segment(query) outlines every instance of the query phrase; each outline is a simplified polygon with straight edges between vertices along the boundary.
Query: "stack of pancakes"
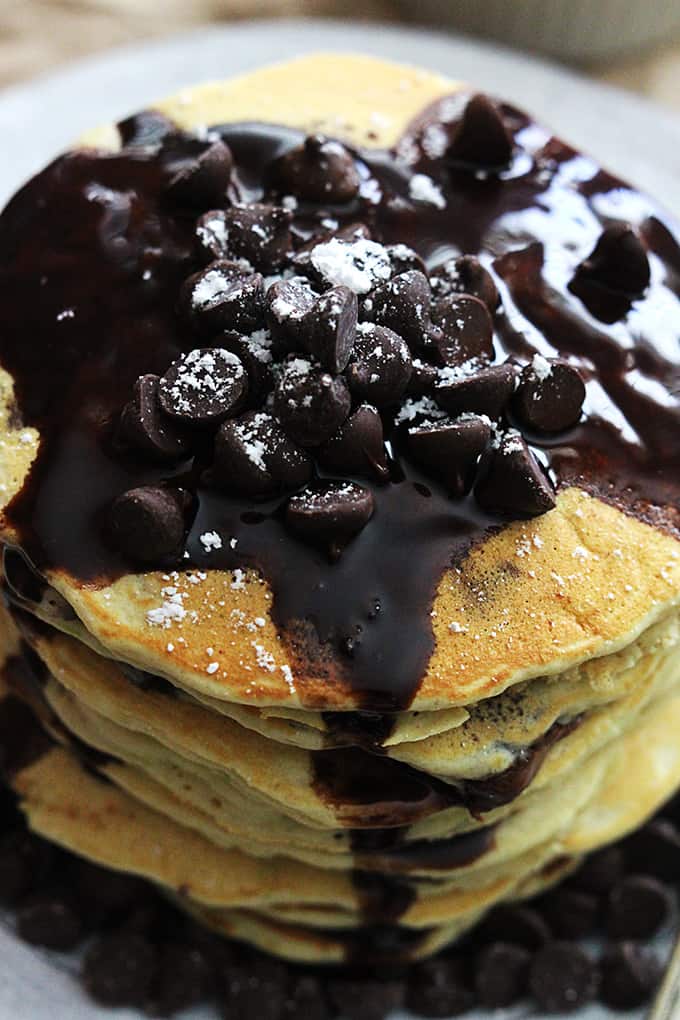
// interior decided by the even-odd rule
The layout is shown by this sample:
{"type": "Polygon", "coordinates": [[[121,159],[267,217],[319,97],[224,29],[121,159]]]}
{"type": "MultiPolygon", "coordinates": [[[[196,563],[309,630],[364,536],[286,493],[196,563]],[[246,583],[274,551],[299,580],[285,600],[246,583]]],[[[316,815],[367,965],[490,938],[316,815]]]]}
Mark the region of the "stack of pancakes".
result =
{"type": "MultiPolygon", "coordinates": [[[[210,561],[170,570],[129,570],[116,578],[94,581],[46,557],[38,572],[30,563],[12,502],[40,462],[40,435],[11,375],[0,367],[0,507],[5,608],[0,608],[0,654],[3,682],[0,731],[5,732],[20,699],[40,721],[15,740],[6,765],[32,827],[48,838],[106,866],[145,876],[212,928],[291,959],[337,962],[380,954],[425,956],[475,923],[494,904],[531,895],[568,873],[584,854],[639,826],[680,784],[680,544],[673,530],[672,502],[644,515],[572,483],[561,485],[550,513],[490,529],[441,575],[428,613],[433,645],[415,691],[388,713],[367,702],[311,642],[293,641],[279,626],[271,584],[250,567],[210,568],[210,561]]],[[[390,147],[426,104],[456,91],[451,81],[359,59],[312,58],[171,100],[160,108],[184,127],[251,119],[314,128],[333,122],[340,93],[347,125],[333,131],[356,144],[390,147]]],[[[59,514],[59,492],[51,492],[41,512],[59,514]]],[[[403,585],[410,585],[408,550],[403,555],[403,585]]],[[[113,132],[102,132],[96,144],[113,142],[113,132]]]]}

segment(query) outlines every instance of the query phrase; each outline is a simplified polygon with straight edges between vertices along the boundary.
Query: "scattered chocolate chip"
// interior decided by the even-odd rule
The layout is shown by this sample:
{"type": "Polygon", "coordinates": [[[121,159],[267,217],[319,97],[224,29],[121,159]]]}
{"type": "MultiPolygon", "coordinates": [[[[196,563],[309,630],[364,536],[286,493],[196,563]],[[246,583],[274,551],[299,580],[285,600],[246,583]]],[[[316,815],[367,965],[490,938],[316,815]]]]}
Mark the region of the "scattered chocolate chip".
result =
{"type": "Polygon", "coordinates": [[[531,363],[522,370],[513,401],[515,411],[522,424],[539,432],[552,433],[563,431],[575,425],[579,419],[586,392],[584,383],[577,369],[566,362],[558,359],[546,359],[536,354],[531,363]]]}
{"type": "Polygon", "coordinates": [[[659,985],[663,971],[661,964],[653,952],[642,947],[633,942],[628,941],[612,944],[606,947],[601,960],[602,981],[600,1000],[614,1010],[629,1010],[641,1006],[648,1000],[659,985]]]}
{"type": "Polygon", "coordinates": [[[214,334],[224,329],[229,329],[249,333],[262,326],[264,318],[264,290],[262,274],[249,272],[236,262],[225,260],[216,260],[184,281],[180,291],[180,305],[188,321],[201,333],[214,334]]]}
{"type": "Polygon", "coordinates": [[[402,1005],[404,993],[403,983],[398,981],[356,980],[349,978],[335,978],[328,981],[328,992],[331,1003],[335,1008],[337,1015],[357,1020],[385,1020],[394,1011],[398,1010],[402,1005]]]}
{"type": "Polygon", "coordinates": [[[371,491],[353,482],[326,480],[310,486],[290,498],[286,506],[285,519],[289,528],[303,540],[329,548],[332,553],[337,553],[366,526],[374,511],[374,499],[371,491]]]}
{"type": "Polygon", "coordinates": [[[419,358],[412,358],[412,370],[406,392],[410,396],[423,396],[432,392],[438,379],[439,373],[437,368],[433,365],[419,358]]]}
{"type": "Polygon", "coordinates": [[[389,258],[393,274],[397,275],[414,270],[426,275],[426,268],[423,259],[411,248],[407,245],[403,244],[385,245],[385,250],[389,258]]]}
{"type": "Polygon", "coordinates": [[[502,168],[508,164],[512,155],[513,147],[512,138],[503,121],[502,115],[497,105],[484,95],[476,94],[468,101],[457,128],[452,142],[447,151],[447,156],[452,162],[467,164],[478,168],[491,169],[502,168]]]}
{"type": "Polygon", "coordinates": [[[432,309],[432,321],[435,329],[430,331],[428,345],[439,364],[445,366],[457,366],[472,360],[480,362],[480,367],[487,360],[493,357],[493,326],[490,314],[485,304],[477,298],[465,294],[449,296],[435,303],[432,309]]]}
{"type": "Polygon", "coordinates": [[[155,1015],[168,1016],[200,1003],[211,994],[214,982],[213,969],[205,953],[195,946],[177,943],[166,943],[160,950],[158,968],[151,996],[152,1011],[155,1015]]]}
{"type": "Polygon", "coordinates": [[[468,372],[465,366],[441,369],[432,394],[440,407],[453,415],[468,413],[486,414],[490,419],[500,419],[514,391],[519,370],[509,362],[468,372]]]}
{"type": "Polygon", "coordinates": [[[158,110],[146,110],[125,119],[117,125],[122,144],[129,148],[154,148],[160,145],[164,138],[177,132],[177,126],[158,110]]]}
{"type": "Polygon", "coordinates": [[[600,916],[600,904],[597,896],[587,892],[565,887],[561,887],[551,891],[545,899],[545,914],[556,937],[567,939],[578,939],[591,934],[596,927],[600,916]]]}
{"type": "Polygon", "coordinates": [[[251,411],[236,419],[227,421],[220,428],[216,436],[213,472],[215,483],[228,491],[260,499],[296,489],[305,484],[311,477],[313,464],[307,452],[294,444],[288,437],[274,417],[266,411],[251,411]]]}
{"type": "Polygon", "coordinates": [[[271,167],[271,177],[279,191],[291,194],[303,200],[315,203],[345,203],[356,197],[359,191],[360,179],[352,156],[340,142],[330,139],[320,134],[308,136],[302,145],[279,157],[271,167]]]}
{"type": "Polygon", "coordinates": [[[195,233],[197,253],[203,262],[208,263],[218,260],[228,259],[229,253],[229,234],[226,209],[217,209],[203,213],[196,222],[195,233]]]}
{"type": "Polygon", "coordinates": [[[634,870],[640,873],[651,875],[664,881],[674,883],[680,880],[680,832],[670,819],[655,818],[632,835],[625,844],[627,857],[634,870]]]}
{"type": "Polygon", "coordinates": [[[107,1006],[140,1006],[146,1001],[155,976],[157,964],[157,951],[143,935],[124,933],[115,933],[99,937],[90,947],[84,959],[82,977],[85,988],[96,1001],[107,1006]]]}
{"type": "Polygon", "coordinates": [[[395,276],[389,281],[374,289],[370,296],[364,303],[364,310],[371,301],[368,318],[373,321],[392,330],[404,339],[412,349],[418,350],[423,347],[430,324],[430,286],[424,274],[417,270],[409,270],[395,276]]]}
{"type": "Polygon", "coordinates": [[[573,1012],[590,1002],[597,996],[600,982],[600,975],[597,967],[580,947],[572,943],[555,941],[549,943],[537,952],[531,964],[529,974],[529,987],[539,1007],[549,1012],[573,1012]]]}
{"type": "Polygon", "coordinates": [[[305,277],[294,277],[290,279],[278,281],[271,285],[267,292],[265,302],[265,318],[267,325],[278,348],[284,352],[305,350],[306,341],[304,325],[306,315],[314,305],[317,295],[305,277]]]}
{"type": "Polygon", "coordinates": [[[531,950],[538,949],[551,939],[551,932],[549,926],[541,914],[531,907],[523,904],[517,905],[501,905],[493,909],[482,922],[481,933],[486,940],[508,942],[520,945],[531,950]]]}
{"type": "Polygon", "coordinates": [[[365,401],[380,407],[398,402],[405,392],[411,375],[411,357],[408,347],[402,338],[388,328],[370,323],[360,323],[357,330],[353,354],[345,373],[351,392],[357,400],[365,401]]]}
{"type": "Polygon", "coordinates": [[[286,972],[283,963],[257,956],[249,965],[231,968],[226,977],[225,990],[222,1000],[222,1016],[227,1020],[246,1020],[251,1017],[260,1020],[282,1020],[286,994],[285,980],[286,972]]]}
{"type": "Polygon", "coordinates": [[[461,496],[471,487],[476,464],[491,437],[491,429],[488,423],[478,416],[471,415],[457,420],[444,419],[411,427],[408,431],[408,450],[413,459],[425,469],[443,480],[453,495],[461,496]]]}
{"type": "Polygon", "coordinates": [[[369,404],[361,404],[350,416],[335,435],[317,451],[316,456],[319,463],[325,470],[343,475],[357,475],[385,479],[388,475],[388,470],[385,453],[382,421],[377,410],[369,404]]]}
{"type": "Polygon", "coordinates": [[[35,894],[20,905],[16,917],[18,934],[23,940],[35,945],[43,946],[51,949],[65,951],[72,949],[80,942],[84,934],[82,920],[72,899],[59,892],[35,894]]]}
{"type": "Polygon", "coordinates": [[[33,890],[39,887],[48,877],[52,869],[54,852],[51,845],[23,829],[8,833],[0,841],[0,904],[11,905],[33,890]]]}
{"type": "Polygon", "coordinates": [[[347,240],[336,235],[328,240],[314,245],[306,255],[306,264],[303,271],[323,287],[341,284],[348,286],[358,295],[364,295],[392,277],[392,267],[388,253],[384,246],[374,241],[362,238],[347,240]]]}
{"type": "Polygon", "coordinates": [[[283,1010],[283,1020],[331,1020],[331,1014],[321,982],[317,978],[310,975],[301,975],[295,977],[289,984],[283,1010]]]}
{"type": "Polygon", "coordinates": [[[591,255],[577,267],[574,282],[578,290],[579,283],[588,282],[631,297],[640,296],[648,286],[650,281],[650,265],[644,246],[630,224],[621,222],[608,225],[603,231],[591,255]]]}
{"type": "Polygon", "coordinates": [[[139,563],[158,563],[178,553],[184,536],[184,522],[183,503],[180,493],[159,487],[142,486],[123,493],[114,500],[109,511],[109,533],[114,546],[127,557],[139,563]]]}
{"type": "Polygon", "coordinates": [[[555,506],[555,496],[547,478],[519,433],[512,431],[505,434],[498,444],[489,453],[482,465],[482,470],[474,490],[477,501],[484,509],[507,514],[533,516],[547,512],[555,506]]]}
{"type": "Polygon", "coordinates": [[[488,1009],[496,1009],[505,1008],[515,1004],[524,994],[527,986],[529,966],[531,959],[531,954],[526,948],[512,943],[496,942],[484,948],[477,957],[475,963],[475,987],[479,1004],[488,1009]]]}
{"type": "Polygon", "coordinates": [[[412,971],[406,991],[406,1006],[414,1015],[430,1018],[449,1018],[463,1013],[470,1009],[474,1002],[474,996],[464,979],[460,961],[441,958],[433,958],[417,965],[412,971]]]}
{"type": "Polygon", "coordinates": [[[284,366],[274,391],[273,409],[283,428],[294,441],[305,448],[322,444],[332,437],[349,414],[351,403],[350,393],[343,377],[331,375],[304,358],[292,358],[284,366]]]}
{"type": "Polygon", "coordinates": [[[667,919],[672,909],[672,898],[668,889],[656,879],[645,875],[628,875],[610,891],[605,917],[605,928],[611,938],[622,939],[643,939],[654,935],[667,919]]]}
{"type": "Polygon", "coordinates": [[[356,294],[347,287],[341,285],[332,288],[318,297],[304,318],[304,333],[306,341],[306,348],[319,362],[322,368],[334,374],[340,373],[347,367],[353,348],[357,324],[358,306],[356,294]]]}
{"type": "Polygon", "coordinates": [[[579,889],[599,895],[605,894],[624,877],[626,869],[625,855],[621,846],[616,845],[607,847],[588,856],[583,864],[568,880],[569,884],[579,889]]]}
{"type": "Polygon", "coordinates": [[[181,168],[170,180],[167,191],[169,198],[181,204],[204,209],[225,203],[226,190],[230,180],[233,163],[231,151],[225,143],[219,140],[212,143],[186,166],[181,168]]]}
{"type": "Polygon", "coordinates": [[[230,251],[236,258],[244,258],[257,269],[267,273],[281,267],[292,247],[292,240],[290,231],[291,213],[280,206],[260,203],[232,205],[225,213],[225,224],[228,234],[230,251]]]}
{"type": "Polygon", "coordinates": [[[125,445],[160,463],[176,461],[188,455],[190,448],[189,438],[176,423],[164,415],[161,409],[158,398],[159,376],[148,374],[139,377],[134,386],[133,398],[122,411],[118,430],[118,438],[125,445]]]}
{"type": "Polygon", "coordinates": [[[499,302],[499,293],[493,278],[488,270],[484,268],[474,255],[462,255],[454,259],[450,259],[431,270],[429,275],[433,296],[437,300],[455,294],[469,294],[483,301],[490,313],[494,314],[499,302]]]}
{"type": "Polygon", "coordinates": [[[236,355],[244,366],[248,380],[247,392],[245,406],[259,408],[273,387],[274,379],[272,370],[273,358],[273,342],[268,330],[258,330],[248,335],[244,335],[233,331],[225,331],[216,338],[216,344],[236,355]]]}
{"type": "Polygon", "coordinates": [[[75,866],[72,882],[75,894],[88,922],[107,922],[114,918],[120,918],[125,911],[129,911],[135,903],[143,901],[145,888],[144,883],[133,875],[115,871],[94,864],[84,859],[74,859],[75,866]]]}
{"type": "Polygon", "coordinates": [[[248,379],[244,366],[238,357],[230,351],[220,348],[199,348],[184,354],[173,363],[160,380],[158,388],[158,395],[161,408],[168,415],[188,425],[211,425],[218,424],[234,414],[242,403],[248,388],[248,379]]]}

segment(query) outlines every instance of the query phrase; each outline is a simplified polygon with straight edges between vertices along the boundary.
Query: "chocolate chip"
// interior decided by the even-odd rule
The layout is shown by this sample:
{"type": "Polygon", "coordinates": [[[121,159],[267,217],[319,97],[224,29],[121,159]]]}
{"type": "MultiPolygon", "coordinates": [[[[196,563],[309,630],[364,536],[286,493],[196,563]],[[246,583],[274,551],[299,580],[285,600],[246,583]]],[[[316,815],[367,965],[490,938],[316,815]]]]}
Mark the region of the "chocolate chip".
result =
{"type": "Polygon", "coordinates": [[[435,366],[419,358],[412,358],[412,371],[406,391],[409,396],[423,396],[432,392],[439,376],[439,372],[435,366]]]}
{"type": "Polygon", "coordinates": [[[73,901],[66,895],[55,893],[38,893],[22,903],[16,914],[18,934],[24,941],[56,950],[64,951],[74,948],[81,940],[84,934],[82,920],[73,901]]]}
{"type": "Polygon", "coordinates": [[[173,363],[160,380],[158,390],[160,406],[166,414],[189,425],[215,425],[233,415],[241,404],[247,391],[248,381],[246,372],[240,359],[230,351],[220,348],[199,348],[184,354],[173,363]]]}
{"type": "Polygon", "coordinates": [[[208,997],[212,991],[214,980],[212,967],[205,953],[195,946],[177,943],[166,943],[161,949],[157,974],[151,996],[151,1005],[154,1015],[167,1016],[196,1005],[208,997]]]}
{"type": "Polygon", "coordinates": [[[312,447],[322,444],[332,437],[350,413],[351,400],[347,384],[342,377],[332,375],[302,358],[293,358],[285,364],[274,391],[273,409],[281,424],[293,441],[304,447],[312,447]]]}
{"type": "Polygon", "coordinates": [[[602,981],[600,1000],[614,1010],[629,1010],[639,1007],[649,1000],[659,984],[663,973],[663,968],[653,952],[640,946],[633,942],[627,941],[607,946],[601,961],[602,981]]]}
{"type": "Polygon", "coordinates": [[[493,420],[501,417],[515,389],[515,383],[519,373],[518,368],[508,362],[471,372],[466,371],[466,366],[445,368],[440,371],[433,393],[434,398],[443,409],[453,415],[473,412],[486,415],[493,420]]]}
{"type": "Polygon", "coordinates": [[[349,978],[335,978],[328,981],[328,990],[331,1003],[334,1007],[338,1016],[346,1017],[350,1020],[384,1020],[394,1011],[399,1010],[403,1002],[404,990],[403,984],[398,981],[356,980],[349,978]]]}
{"type": "Polygon", "coordinates": [[[393,273],[395,275],[414,270],[426,275],[426,270],[424,262],[420,255],[407,245],[403,244],[385,245],[385,250],[389,258],[393,273]]]}
{"type": "Polygon", "coordinates": [[[229,491],[255,498],[265,498],[298,488],[308,481],[312,473],[312,462],[307,452],[294,444],[288,437],[274,417],[265,411],[251,411],[236,419],[225,422],[216,435],[213,473],[216,484],[229,491]]]}
{"type": "Polygon", "coordinates": [[[203,262],[209,263],[215,260],[223,260],[228,258],[229,252],[229,234],[226,211],[222,209],[207,211],[198,218],[195,229],[196,247],[199,256],[203,262]]]}
{"type": "Polygon", "coordinates": [[[486,305],[479,299],[469,295],[452,295],[435,303],[432,310],[432,322],[436,328],[430,333],[428,344],[439,364],[446,366],[457,366],[472,360],[482,362],[493,357],[493,324],[486,305]]]}
{"type": "Polygon", "coordinates": [[[374,511],[374,499],[371,491],[353,482],[325,480],[308,487],[290,498],[286,507],[285,518],[287,526],[303,540],[329,548],[332,553],[337,553],[366,526],[374,511]]]}
{"type": "Polygon", "coordinates": [[[433,295],[437,300],[453,294],[468,294],[479,298],[487,307],[492,315],[499,303],[499,294],[492,276],[473,255],[463,255],[454,259],[450,259],[430,271],[430,282],[433,295]]]}
{"type": "Polygon", "coordinates": [[[230,252],[238,258],[244,258],[257,269],[266,272],[271,272],[283,265],[292,246],[292,240],[290,232],[291,213],[280,206],[260,203],[233,205],[225,214],[225,225],[228,232],[230,252]]]}
{"type": "Polygon", "coordinates": [[[235,262],[227,260],[216,260],[184,281],[180,291],[180,305],[187,320],[200,332],[214,334],[225,328],[249,333],[262,326],[264,318],[264,296],[263,277],[258,273],[251,273],[235,262]]]}
{"type": "Polygon", "coordinates": [[[524,905],[501,905],[490,912],[482,923],[482,935],[491,942],[496,940],[520,945],[528,949],[534,950],[539,948],[551,939],[551,931],[545,919],[534,908],[524,905]]]}
{"type": "Polygon", "coordinates": [[[291,1020],[331,1020],[331,1013],[327,1003],[321,983],[317,978],[310,975],[301,975],[293,978],[289,983],[283,1010],[283,1017],[291,1020]]]}
{"type": "Polygon", "coordinates": [[[402,338],[388,328],[370,323],[361,323],[357,328],[354,351],[345,375],[351,391],[357,400],[365,401],[380,407],[398,402],[406,390],[411,374],[411,357],[408,347],[402,338]]]}
{"type": "Polygon", "coordinates": [[[84,959],[82,977],[85,988],[96,1001],[107,1006],[140,1006],[145,1002],[155,976],[157,964],[157,954],[155,949],[143,935],[124,933],[115,933],[99,937],[90,947],[84,959]]]}
{"type": "Polygon", "coordinates": [[[531,956],[530,952],[524,947],[510,943],[496,942],[484,948],[477,957],[475,963],[475,986],[478,1002],[487,1009],[499,1009],[514,1005],[525,993],[531,956]]]}
{"type": "Polygon", "coordinates": [[[231,969],[227,976],[225,991],[222,1002],[222,1016],[227,1020],[245,1020],[250,1017],[259,1020],[282,1020],[286,993],[286,973],[284,964],[258,956],[246,966],[231,969]]]}
{"type": "Polygon", "coordinates": [[[265,301],[265,320],[278,349],[282,351],[304,351],[307,343],[305,329],[306,315],[313,308],[317,295],[305,277],[294,277],[287,280],[277,281],[268,288],[265,301]]]}
{"type": "Polygon", "coordinates": [[[653,936],[667,919],[672,909],[672,898],[668,889],[656,879],[645,875],[629,875],[616,885],[610,892],[605,919],[606,930],[610,937],[618,939],[644,939],[653,936]]]}
{"type": "Polygon", "coordinates": [[[600,906],[598,897],[588,892],[562,887],[554,890],[545,897],[545,913],[553,931],[558,938],[577,939],[591,934],[597,925],[600,913],[600,906]]]}
{"type": "Polygon", "coordinates": [[[185,525],[181,493],[158,487],[142,486],[123,493],[114,500],[109,510],[109,534],[114,545],[125,556],[136,562],[156,564],[178,553],[183,540],[185,525]]]}
{"type": "Polygon", "coordinates": [[[87,921],[101,923],[119,917],[137,902],[143,899],[144,886],[141,880],[129,874],[100,867],[86,860],[74,858],[74,873],[72,879],[72,885],[81,908],[85,913],[87,921]]]}
{"type": "Polygon", "coordinates": [[[176,461],[188,455],[190,448],[189,438],[177,424],[163,414],[158,399],[159,377],[149,374],[142,376],[136,381],[133,392],[133,398],[122,411],[118,431],[118,439],[125,445],[160,463],[176,461]]]}
{"type": "Polygon", "coordinates": [[[279,191],[292,194],[303,200],[316,203],[345,203],[356,197],[359,191],[360,179],[353,158],[343,145],[320,134],[307,136],[303,145],[290,151],[275,161],[271,168],[271,175],[279,191]]]}
{"type": "Polygon", "coordinates": [[[364,303],[364,309],[371,302],[369,319],[392,330],[404,339],[413,350],[422,349],[430,323],[430,287],[427,279],[423,273],[417,270],[409,270],[395,276],[389,281],[376,288],[364,303]]]}
{"type": "Polygon", "coordinates": [[[552,433],[566,430],[578,422],[585,397],[585,386],[579,372],[567,362],[556,359],[546,359],[538,355],[522,371],[514,397],[513,404],[517,416],[526,427],[545,433],[552,433]]]}
{"type": "Polygon", "coordinates": [[[519,432],[507,432],[498,445],[490,451],[482,466],[482,471],[474,490],[477,501],[484,509],[505,514],[533,516],[547,512],[555,506],[555,496],[547,479],[519,432]]]}
{"type": "Polygon", "coordinates": [[[272,370],[273,356],[272,350],[273,344],[271,336],[267,330],[258,330],[249,335],[245,335],[232,331],[224,331],[216,340],[219,346],[235,354],[244,366],[248,380],[247,396],[244,406],[259,407],[273,387],[274,379],[272,370]]]}
{"type": "Polygon", "coordinates": [[[368,404],[361,404],[350,416],[335,435],[316,452],[317,460],[325,470],[344,475],[356,475],[386,479],[388,472],[384,444],[382,419],[376,409],[368,404]]]}
{"type": "Polygon", "coordinates": [[[231,151],[223,141],[215,141],[172,177],[168,186],[168,194],[171,199],[181,204],[204,209],[224,203],[228,184],[230,180],[233,163],[231,151]]]}
{"type": "Polygon", "coordinates": [[[569,884],[579,889],[599,895],[606,893],[625,875],[626,867],[625,856],[621,846],[616,845],[605,848],[590,855],[577,871],[568,880],[569,884]]]}
{"type": "Polygon", "coordinates": [[[342,372],[348,364],[354,343],[357,323],[358,307],[356,294],[347,287],[341,285],[332,288],[318,297],[305,316],[304,323],[304,332],[307,350],[319,361],[321,367],[334,374],[342,372]]]}
{"type": "Polygon", "coordinates": [[[408,450],[413,459],[428,471],[441,478],[453,495],[460,496],[471,487],[476,464],[491,437],[491,427],[481,417],[471,416],[454,421],[445,419],[412,427],[408,430],[408,450]]]}
{"type": "Polygon", "coordinates": [[[159,111],[153,110],[146,110],[125,119],[117,125],[122,144],[129,148],[154,148],[160,145],[164,138],[177,132],[177,126],[168,118],[159,111]]]}
{"type": "Polygon", "coordinates": [[[467,987],[459,961],[435,958],[419,964],[412,970],[406,992],[406,1007],[417,1016],[432,1018],[449,1018],[463,1013],[472,1007],[474,1000],[473,992],[467,987]]]}
{"type": "Polygon", "coordinates": [[[349,286],[357,295],[364,295],[392,277],[392,267],[388,253],[384,246],[374,241],[362,238],[347,240],[338,236],[334,236],[328,240],[315,244],[308,253],[308,265],[303,270],[313,280],[319,282],[323,287],[341,284],[349,286]]]}
{"type": "Polygon", "coordinates": [[[590,1002],[596,997],[600,982],[600,975],[597,967],[580,947],[572,943],[555,941],[548,944],[538,951],[531,964],[529,974],[529,987],[539,1007],[549,1012],[573,1012],[590,1002]]]}
{"type": "Polygon", "coordinates": [[[476,94],[468,101],[457,128],[452,142],[447,151],[447,156],[451,161],[486,169],[502,168],[508,164],[512,155],[513,141],[505,125],[499,107],[485,95],[476,94]]]}
{"type": "Polygon", "coordinates": [[[0,841],[0,904],[11,905],[36,888],[48,878],[53,865],[53,849],[51,845],[23,829],[8,833],[0,841]]]}
{"type": "Polygon", "coordinates": [[[680,833],[671,820],[662,818],[655,818],[631,836],[626,843],[626,854],[632,866],[637,872],[651,875],[664,881],[674,883],[680,881],[680,833]]]}
{"type": "Polygon", "coordinates": [[[650,265],[644,246],[630,224],[621,222],[608,225],[603,231],[591,255],[579,265],[575,275],[575,281],[578,289],[578,282],[589,282],[632,297],[640,296],[648,286],[650,281],[650,265]]]}

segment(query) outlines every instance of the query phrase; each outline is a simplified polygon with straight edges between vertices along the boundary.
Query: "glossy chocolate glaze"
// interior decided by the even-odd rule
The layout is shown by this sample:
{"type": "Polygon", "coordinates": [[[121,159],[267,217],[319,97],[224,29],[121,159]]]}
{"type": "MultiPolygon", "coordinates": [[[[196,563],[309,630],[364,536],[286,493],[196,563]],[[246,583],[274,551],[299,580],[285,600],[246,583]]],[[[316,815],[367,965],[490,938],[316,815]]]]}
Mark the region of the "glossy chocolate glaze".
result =
{"type": "MultiPolygon", "coordinates": [[[[121,126],[128,148],[119,153],[71,152],[57,160],[17,194],[0,218],[0,361],[15,380],[17,408],[22,420],[42,431],[40,454],[8,514],[23,550],[38,568],[62,567],[84,581],[100,584],[129,568],[102,539],[102,517],[113,497],[128,487],[164,480],[183,484],[196,495],[198,509],[186,543],[192,565],[216,567],[256,566],[273,586],[275,619],[309,670],[345,677],[361,707],[386,712],[407,706],[417,687],[433,647],[429,610],[441,572],[500,521],[480,513],[471,499],[455,501],[398,454],[391,485],[374,485],[377,510],[374,519],[335,564],[289,535],[283,528],[274,503],[256,505],[212,491],[199,462],[172,470],[151,466],[113,449],[112,428],[140,373],[162,373],[178,352],[195,344],[175,314],[179,284],[194,267],[191,239],[194,217],[177,211],[163,198],[166,181],[201,145],[176,134],[154,147],[165,127],[158,118],[139,116],[121,126]],[[198,535],[213,529],[238,538],[238,548],[204,553],[198,535]]],[[[508,106],[503,110],[518,147],[512,165],[498,177],[449,167],[432,149],[433,130],[447,135],[463,101],[460,97],[434,105],[407,131],[395,152],[363,151],[357,154],[367,196],[332,210],[300,205],[293,224],[298,242],[303,244],[326,214],[341,223],[362,219],[381,242],[408,242],[432,265],[459,251],[476,253],[495,275],[503,301],[495,322],[497,354],[528,358],[534,353],[572,355],[590,384],[582,423],[569,433],[533,442],[558,485],[574,481],[668,527],[677,522],[680,456],[677,400],[680,257],[672,226],[655,206],[508,106]],[[623,217],[638,225],[650,251],[654,279],[648,293],[612,325],[596,320],[567,287],[575,266],[592,248],[603,223],[623,217]],[[408,202],[408,178],[414,169],[434,177],[448,199],[445,210],[408,202]]],[[[258,125],[230,125],[216,129],[233,149],[237,171],[233,190],[244,200],[261,198],[269,161],[301,140],[296,130],[258,125]]]]}

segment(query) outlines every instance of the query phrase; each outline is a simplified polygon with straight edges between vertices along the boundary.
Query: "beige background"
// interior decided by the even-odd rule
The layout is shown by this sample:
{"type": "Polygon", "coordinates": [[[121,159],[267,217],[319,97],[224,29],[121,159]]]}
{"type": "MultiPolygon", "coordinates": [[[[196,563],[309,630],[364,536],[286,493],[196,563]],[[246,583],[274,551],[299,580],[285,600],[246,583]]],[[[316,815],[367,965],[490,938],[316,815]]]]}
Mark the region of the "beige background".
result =
{"type": "MultiPolygon", "coordinates": [[[[78,57],[130,41],[160,36],[213,20],[259,16],[287,15],[346,16],[349,8],[355,18],[401,21],[399,6],[394,0],[363,0],[356,6],[344,0],[169,0],[0,0],[0,86],[29,78],[78,57]]],[[[592,76],[632,89],[680,110],[680,39],[663,47],[608,63],[584,68],[592,76]]]]}

